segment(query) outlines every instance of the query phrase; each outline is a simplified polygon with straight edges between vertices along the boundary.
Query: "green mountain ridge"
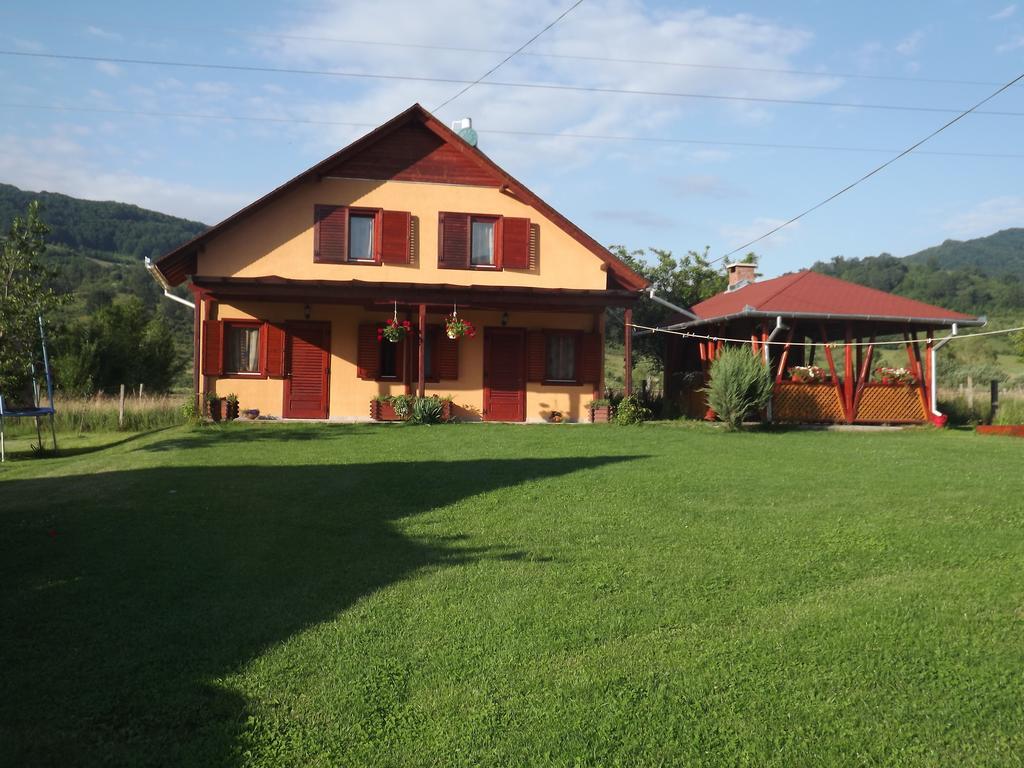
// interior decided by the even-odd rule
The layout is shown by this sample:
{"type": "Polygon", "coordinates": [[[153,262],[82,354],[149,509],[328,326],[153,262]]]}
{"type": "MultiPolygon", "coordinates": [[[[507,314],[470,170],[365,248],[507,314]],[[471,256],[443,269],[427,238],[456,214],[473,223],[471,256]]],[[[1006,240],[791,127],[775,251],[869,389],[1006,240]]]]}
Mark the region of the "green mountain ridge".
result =
{"type": "Polygon", "coordinates": [[[906,262],[926,264],[933,262],[940,268],[950,270],[973,268],[993,277],[1008,275],[1024,276],[1024,228],[1009,228],[987,236],[964,241],[948,239],[939,245],[930,247],[905,257],[906,262]]]}

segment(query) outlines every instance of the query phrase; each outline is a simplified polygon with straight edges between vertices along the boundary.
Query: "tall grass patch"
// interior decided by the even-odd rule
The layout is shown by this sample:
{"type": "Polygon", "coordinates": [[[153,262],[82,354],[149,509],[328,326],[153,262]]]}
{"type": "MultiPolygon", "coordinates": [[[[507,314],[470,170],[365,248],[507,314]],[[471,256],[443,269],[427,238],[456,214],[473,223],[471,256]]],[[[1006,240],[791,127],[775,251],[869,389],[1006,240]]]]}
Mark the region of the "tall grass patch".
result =
{"type": "MultiPolygon", "coordinates": [[[[63,398],[58,394],[55,398],[55,427],[59,432],[74,433],[109,432],[118,431],[139,432],[184,424],[188,420],[182,408],[190,397],[186,395],[161,395],[126,398],[123,423],[119,423],[119,406],[117,397],[101,395],[87,398],[63,398]]],[[[35,433],[34,420],[29,418],[6,419],[5,430],[11,436],[35,433]]]]}

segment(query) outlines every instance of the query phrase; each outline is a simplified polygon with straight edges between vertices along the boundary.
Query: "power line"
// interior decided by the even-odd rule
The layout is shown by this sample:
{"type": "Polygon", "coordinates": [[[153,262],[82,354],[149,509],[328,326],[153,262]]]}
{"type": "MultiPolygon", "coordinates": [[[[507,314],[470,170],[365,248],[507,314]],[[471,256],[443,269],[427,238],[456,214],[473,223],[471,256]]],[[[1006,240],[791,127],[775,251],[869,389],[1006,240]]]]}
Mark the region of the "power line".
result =
{"type": "MultiPolygon", "coordinates": [[[[889,153],[897,151],[893,149],[849,146],[732,141],[622,135],[527,131],[480,128],[479,133],[486,134],[561,139],[610,141],[746,148],[842,152],[889,153]]],[[[0,102],[0,108],[22,109],[184,119],[250,122],[368,128],[377,128],[377,123],[306,119],[302,118],[221,114],[58,105],[0,102]]],[[[921,155],[992,159],[1024,159],[1024,154],[941,151],[926,151],[914,153],[921,155]]]]}
{"type": "MultiPolygon", "coordinates": [[[[453,78],[307,69],[160,60],[0,50],[0,56],[73,61],[102,62],[118,64],[282,74],[291,74],[391,81],[401,81],[469,85],[481,84],[486,86],[572,92],[680,98],[732,102],[745,102],[769,104],[930,113],[945,113],[964,114],[960,109],[903,105],[861,103],[696,93],[572,85],[567,84],[493,81],[482,82],[453,78]]],[[[971,110],[967,111],[982,115],[1023,117],[1024,112],[971,110]]]]}
{"type": "Polygon", "coordinates": [[[1024,78],[1024,72],[1009,82],[1003,85],[991,94],[964,111],[914,144],[832,195],[760,236],[738,247],[719,257],[708,262],[710,264],[726,259],[730,256],[772,235],[832,201],[851,189],[870,178],[898,160],[912,152],[917,148],[962,119],[1024,78]]]}
{"type": "Polygon", "coordinates": [[[500,62],[475,81],[467,85],[454,95],[436,107],[434,110],[436,112],[458,98],[493,73],[536,40],[581,4],[584,0],[576,0],[576,2],[517,49],[508,55],[500,62]]]}
{"type": "MultiPolygon", "coordinates": [[[[520,51],[517,55],[526,57],[651,66],[659,66],[713,70],[837,78],[848,80],[884,81],[952,85],[999,86],[999,82],[980,80],[969,80],[830,71],[700,63],[682,61],[555,53],[547,51],[520,51]]],[[[345,38],[265,32],[254,30],[191,25],[155,25],[118,21],[118,28],[148,29],[161,31],[210,32],[237,36],[300,41],[466,53],[507,55],[510,51],[498,49],[345,38]]],[[[47,15],[32,15],[36,18],[46,19],[49,23],[74,22],[92,25],[95,20],[78,17],[47,15]]],[[[21,15],[6,10],[0,12],[10,15],[21,15]]]]}

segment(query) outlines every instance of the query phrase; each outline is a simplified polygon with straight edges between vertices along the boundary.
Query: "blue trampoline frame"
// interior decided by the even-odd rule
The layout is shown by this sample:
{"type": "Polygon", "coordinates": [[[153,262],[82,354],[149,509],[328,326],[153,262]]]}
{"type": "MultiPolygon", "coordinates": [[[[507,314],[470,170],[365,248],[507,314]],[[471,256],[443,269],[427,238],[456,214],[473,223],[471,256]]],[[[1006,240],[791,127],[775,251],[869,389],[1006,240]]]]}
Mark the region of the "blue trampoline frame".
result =
{"type": "Polygon", "coordinates": [[[49,362],[42,316],[38,316],[38,321],[46,387],[49,407],[40,407],[40,387],[36,377],[36,368],[33,362],[31,366],[33,397],[34,407],[11,410],[6,410],[3,395],[0,393],[0,462],[5,462],[5,418],[22,418],[27,417],[34,418],[36,423],[38,446],[42,449],[42,441],[40,423],[40,417],[49,416],[53,449],[56,454],[57,448],[54,421],[55,414],[52,375],[49,362]]]}

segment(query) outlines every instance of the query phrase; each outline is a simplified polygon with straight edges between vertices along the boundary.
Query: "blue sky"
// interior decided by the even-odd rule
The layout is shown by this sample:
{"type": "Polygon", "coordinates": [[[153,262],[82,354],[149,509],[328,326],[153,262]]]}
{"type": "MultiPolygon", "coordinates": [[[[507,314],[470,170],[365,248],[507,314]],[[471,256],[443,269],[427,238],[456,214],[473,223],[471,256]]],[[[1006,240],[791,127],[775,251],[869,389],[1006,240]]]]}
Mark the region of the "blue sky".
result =
{"type": "MultiPolygon", "coordinates": [[[[900,151],[953,116],[940,112],[830,107],[501,87],[479,85],[437,114],[446,122],[471,115],[486,153],[603,243],[725,253],[834,192],[890,156],[885,152],[739,147],[729,143],[815,145],[900,151]],[[693,144],[578,138],[580,134],[686,140],[693,144]],[[552,136],[520,136],[494,131],[533,131],[552,136]]],[[[0,181],[90,198],[118,200],[213,223],[366,132],[366,127],[322,123],[379,124],[417,100],[430,110],[462,88],[455,84],[89,62],[0,55],[0,181]],[[257,117],[248,121],[128,114],[124,112],[257,117]]],[[[537,55],[515,57],[490,79],[620,89],[957,109],[969,106],[1024,71],[1024,0],[951,0],[925,3],[741,2],[697,4],[587,0],[527,50],[537,55]],[[610,62],[608,58],[693,65],[610,62]]],[[[0,49],[7,51],[468,79],[482,74],[570,6],[569,0],[520,0],[329,2],[304,3],[59,3],[0,10],[0,49]]],[[[923,154],[910,156],[756,248],[767,276],[836,255],[906,254],[949,238],[964,239],[1024,224],[1024,158],[923,154]]],[[[931,152],[1024,155],[1024,115],[971,115],[922,148],[931,152]]],[[[1024,113],[1024,87],[1016,86],[985,106],[987,110],[1024,113]]]]}

